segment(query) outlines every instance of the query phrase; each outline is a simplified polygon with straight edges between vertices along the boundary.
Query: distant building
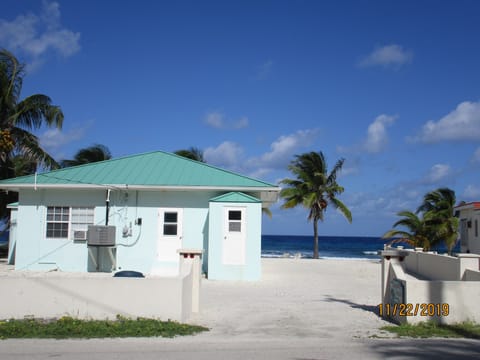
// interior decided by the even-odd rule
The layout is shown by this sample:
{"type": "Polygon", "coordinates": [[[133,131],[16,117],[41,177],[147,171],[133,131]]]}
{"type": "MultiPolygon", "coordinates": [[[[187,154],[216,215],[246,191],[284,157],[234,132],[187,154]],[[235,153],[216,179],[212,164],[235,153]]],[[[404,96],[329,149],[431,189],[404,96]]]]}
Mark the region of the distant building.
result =
{"type": "Polygon", "coordinates": [[[280,190],[277,186],[162,151],[156,151],[42,173],[0,181],[0,189],[19,192],[19,202],[13,208],[10,246],[17,270],[55,270],[77,272],[112,272],[120,270],[133,270],[148,274],[174,275],[178,273],[179,249],[203,250],[203,270],[210,279],[243,280],[258,280],[261,274],[261,231],[262,209],[276,201],[280,190]]]}
{"type": "Polygon", "coordinates": [[[480,254],[480,238],[479,233],[480,211],[480,202],[473,202],[460,205],[454,208],[460,221],[459,232],[460,230],[461,253],[473,253],[480,254]]]}

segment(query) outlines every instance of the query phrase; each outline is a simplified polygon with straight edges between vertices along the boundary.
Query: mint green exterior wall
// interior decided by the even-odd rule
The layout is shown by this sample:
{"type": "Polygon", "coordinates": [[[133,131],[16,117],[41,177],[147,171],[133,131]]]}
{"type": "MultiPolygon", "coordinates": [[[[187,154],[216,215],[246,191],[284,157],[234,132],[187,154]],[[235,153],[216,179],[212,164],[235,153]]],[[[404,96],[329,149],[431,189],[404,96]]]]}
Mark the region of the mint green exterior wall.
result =
{"type": "MultiPolygon", "coordinates": [[[[156,258],[157,240],[159,236],[159,228],[158,209],[171,207],[183,209],[183,248],[204,249],[208,246],[208,225],[209,199],[220,194],[215,192],[165,192],[112,190],[110,198],[109,225],[116,225],[116,249],[111,249],[116,259],[117,270],[133,270],[149,273],[155,268],[167,267],[177,265],[157,262],[156,258]],[[122,237],[122,231],[124,227],[130,228],[131,223],[132,236],[122,237]],[[135,219],[142,218],[142,226],[135,225],[135,219]]],[[[46,239],[46,210],[48,206],[95,206],[95,224],[104,226],[106,211],[105,203],[107,191],[99,190],[53,190],[43,189],[38,191],[28,190],[20,191],[17,221],[17,235],[16,270],[53,270],[82,272],[95,270],[89,255],[86,242],[75,242],[69,239],[46,239]]],[[[99,255],[101,264],[100,271],[112,271],[107,249],[101,247],[99,255]]],[[[205,256],[204,261],[209,257],[205,256]]]]}
{"type": "Polygon", "coordinates": [[[258,280],[261,275],[261,202],[244,203],[209,202],[221,192],[172,192],[112,190],[110,196],[109,225],[116,226],[116,247],[110,249],[104,248],[88,247],[86,242],[75,242],[70,239],[47,239],[45,235],[46,231],[46,212],[48,206],[94,206],[94,224],[104,226],[106,213],[106,190],[78,190],[40,189],[38,190],[21,190],[17,213],[15,266],[17,270],[53,270],[77,272],[97,271],[112,272],[120,270],[134,270],[147,274],[165,269],[178,269],[178,263],[159,262],[156,257],[159,234],[159,224],[158,209],[163,208],[183,208],[183,231],[182,248],[204,250],[203,261],[203,269],[210,279],[235,280],[258,280]],[[224,207],[239,207],[246,208],[246,244],[244,265],[225,265],[222,261],[222,242],[224,231],[224,207]],[[131,236],[124,237],[122,233],[124,227],[131,230],[131,236]],[[115,269],[109,255],[109,250],[116,261],[115,269]],[[142,225],[136,225],[135,220],[142,218],[142,225]],[[92,262],[92,255],[97,262],[92,262]]]}
{"type": "Polygon", "coordinates": [[[208,262],[208,278],[216,280],[243,280],[252,281],[259,280],[261,276],[261,202],[248,203],[230,202],[210,202],[210,208],[208,262]],[[224,236],[224,208],[235,208],[237,207],[246,208],[246,232],[245,255],[245,265],[227,265],[223,263],[222,252],[222,244],[224,236]]]}

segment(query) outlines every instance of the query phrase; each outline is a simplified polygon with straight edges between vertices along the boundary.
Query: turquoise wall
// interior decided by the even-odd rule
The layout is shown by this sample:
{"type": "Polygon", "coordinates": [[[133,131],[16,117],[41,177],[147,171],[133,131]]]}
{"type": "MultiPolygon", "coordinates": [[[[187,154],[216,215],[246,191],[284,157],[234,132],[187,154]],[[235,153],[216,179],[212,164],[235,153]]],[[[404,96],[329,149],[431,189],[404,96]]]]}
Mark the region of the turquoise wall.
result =
{"type": "Polygon", "coordinates": [[[216,192],[177,192],[155,191],[112,190],[110,196],[109,224],[116,227],[116,248],[111,251],[116,260],[116,269],[112,269],[112,263],[106,248],[88,248],[86,242],[74,242],[73,240],[45,239],[47,206],[95,206],[94,222],[98,225],[104,225],[106,212],[106,190],[57,190],[39,189],[20,191],[17,219],[17,239],[15,265],[17,270],[52,270],[80,272],[97,271],[97,264],[100,271],[134,270],[149,274],[154,269],[178,268],[177,263],[159,262],[156,257],[159,228],[158,208],[183,208],[183,248],[204,249],[203,268],[211,279],[240,280],[256,280],[260,278],[261,270],[260,262],[261,250],[261,203],[226,203],[208,202],[222,193],[216,192]],[[246,265],[223,265],[222,260],[222,244],[224,223],[223,210],[225,206],[241,206],[246,208],[247,229],[246,238],[246,265]],[[124,237],[122,232],[124,228],[131,229],[131,236],[124,237]],[[136,225],[135,220],[142,218],[142,225],[136,225]],[[89,250],[97,261],[96,265],[89,255],[89,250]]]}
{"type": "MultiPolygon", "coordinates": [[[[183,208],[183,248],[203,249],[208,240],[208,229],[207,220],[209,199],[219,194],[215,192],[196,193],[192,192],[112,191],[110,197],[109,225],[116,225],[116,251],[117,269],[135,270],[147,273],[154,267],[169,265],[157,263],[155,258],[158,235],[158,209],[162,207],[174,207],[183,208]],[[123,237],[122,232],[124,227],[130,228],[131,223],[132,236],[123,237]],[[135,219],[142,218],[142,226],[135,225],[135,219]]],[[[106,190],[43,190],[21,191],[20,195],[17,225],[17,238],[16,269],[76,271],[82,272],[87,271],[90,262],[91,271],[93,266],[89,257],[86,242],[75,243],[71,240],[45,239],[46,206],[95,206],[95,224],[104,225],[106,212],[105,202],[106,190]]],[[[100,250],[101,270],[108,271],[110,262],[106,249],[100,250]]]]}
{"type": "Polygon", "coordinates": [[[261,276],[261,203],[241,203],[219,202],[210,202],[210,209],[209,234],[210,232],[208,255],[209,260],[208,269],[208,278],[218,280],[246,280],[250,281],[259,280],[261,276]],[[227,265],[223,263],[222,252],[222,244],[224,236],[224,208],[244,207],[246,210],[246,222],[245,265],[227,265]]]}

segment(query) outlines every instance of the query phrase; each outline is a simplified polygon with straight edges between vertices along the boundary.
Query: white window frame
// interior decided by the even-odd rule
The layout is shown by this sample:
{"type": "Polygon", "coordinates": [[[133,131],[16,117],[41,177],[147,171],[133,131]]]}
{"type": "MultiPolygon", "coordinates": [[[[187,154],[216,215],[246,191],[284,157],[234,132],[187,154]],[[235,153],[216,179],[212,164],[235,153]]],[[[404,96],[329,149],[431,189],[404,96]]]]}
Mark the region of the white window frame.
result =
{"type": "MultiPolygon", "coordinates": [[[[88,225],[94,225],[94,207],[68,206],[47,206],[45,236],[46,239],[67,239],[74,240],[74,231],[88,231],[88,225]],[[53,231],[49,228],[49,224],[63,224],[67,226],[67,236],[49,236],[49,232],[53,231]]],[[[53,232],[57,231],[61,231],[65,232],[65,229],[58,230],[54,229],[53,232]]],[[[82,241],[86,241],[86,237],[85,239],[82,241]]]]}

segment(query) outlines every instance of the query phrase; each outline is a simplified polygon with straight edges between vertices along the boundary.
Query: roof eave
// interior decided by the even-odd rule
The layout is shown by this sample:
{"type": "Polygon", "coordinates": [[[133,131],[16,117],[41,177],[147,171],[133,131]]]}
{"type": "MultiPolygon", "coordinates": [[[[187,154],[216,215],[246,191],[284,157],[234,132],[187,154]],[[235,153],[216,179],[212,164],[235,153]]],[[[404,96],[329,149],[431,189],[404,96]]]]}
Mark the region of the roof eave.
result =
{"type": "Polygon", "coordinates": [[[281,188],[276,186],[193,186],[158,185],[114,184],[43,184],[0,184],[0,189],[14,191],[18,191],[24,189],[32,189],[36,190],[45,189],[75,189],[79,190],[100,189],[125,190],[163,191],[227,191],[258,192],[271,192],[276,193],[280,192],[281,188]]]}

